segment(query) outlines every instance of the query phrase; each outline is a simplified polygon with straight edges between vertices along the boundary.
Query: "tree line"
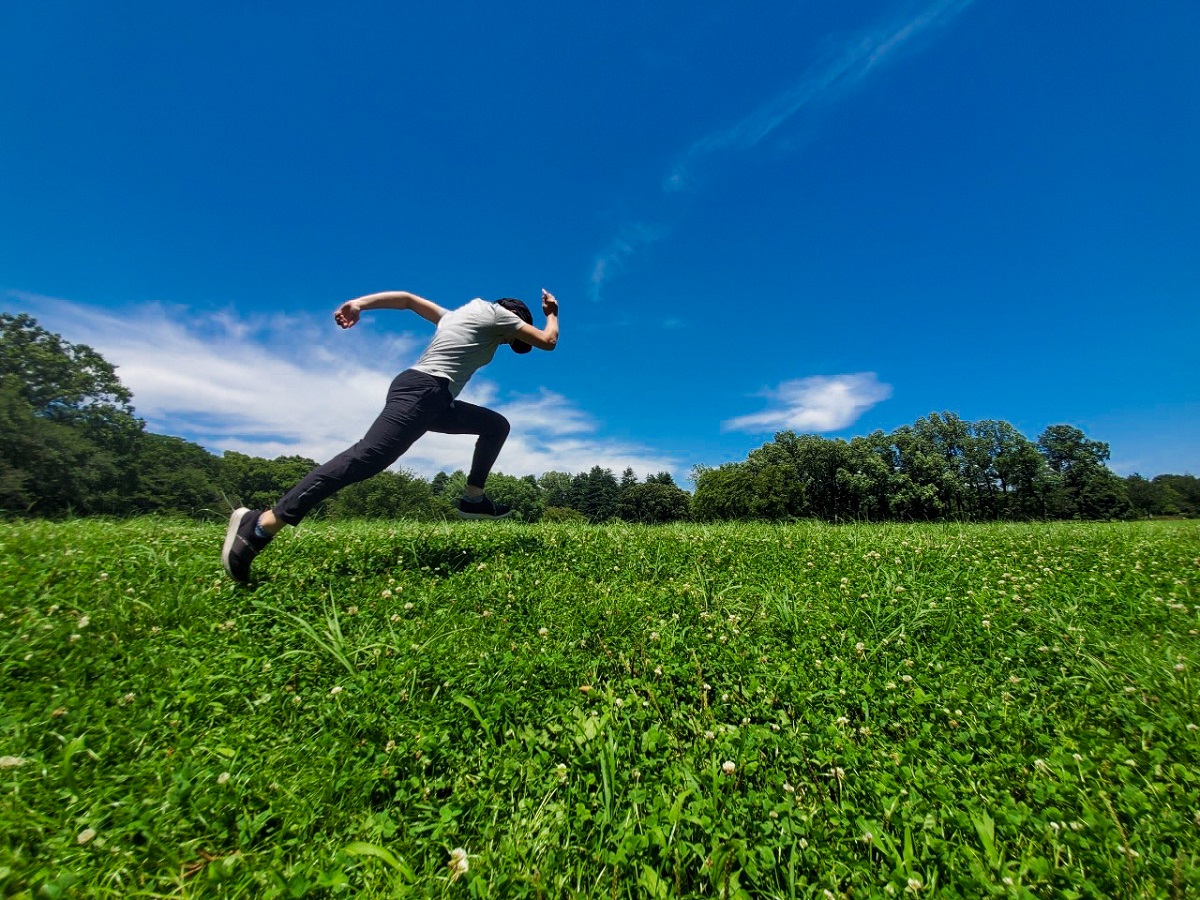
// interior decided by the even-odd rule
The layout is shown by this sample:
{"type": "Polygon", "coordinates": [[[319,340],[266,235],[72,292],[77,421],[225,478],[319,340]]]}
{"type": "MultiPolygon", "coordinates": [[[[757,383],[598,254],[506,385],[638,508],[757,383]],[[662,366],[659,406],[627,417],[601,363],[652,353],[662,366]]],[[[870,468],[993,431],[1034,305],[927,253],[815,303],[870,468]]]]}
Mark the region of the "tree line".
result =
{"type": "MultiPolygon", "coordinates": [[[[1052,425],[1034,442],[1004,421],[967,422],[950,413],[928,415],[910,426],[846,440],[783,431],[740,462],[693,469],[694,494],[679,487],[667,471],[641,479],[629,468],[619,476],[601,465],[579,473],[550,471],[538,477],[492,474],[487,491],[525,520],[658,523],[683,521],[823,519],[830,522],[899,520],[1102,519],[1157,515],[1200,516],[1200,479],[1187,475],[1119,478],[1106,467],[1110,448],[1068,425],[1052,425]]],[[[0,313],[0,512],[24,516],[175,514],[197,517],[224,517],[232,504],[269,507],[316,463],[295,455],[266,459],[229,451],[218,456],[183,438],[147,432],[113,366],[87,345],[73,344],[41,327],[31,316],[0,313]]],[[[316,513],[331,518],[407,518],[432,521],[448,517],[467,480],[464,472],[441,473],[429,480],[399,469],[342,490],[316,513]]]]}

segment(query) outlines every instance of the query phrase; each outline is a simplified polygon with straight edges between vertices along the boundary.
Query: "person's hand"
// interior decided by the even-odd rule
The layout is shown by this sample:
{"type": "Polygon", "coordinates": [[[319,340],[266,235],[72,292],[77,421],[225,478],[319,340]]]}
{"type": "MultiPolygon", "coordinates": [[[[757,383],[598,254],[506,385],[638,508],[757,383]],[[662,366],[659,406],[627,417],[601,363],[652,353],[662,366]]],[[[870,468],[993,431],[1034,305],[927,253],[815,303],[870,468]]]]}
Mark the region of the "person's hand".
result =
{"type": "Polygon", "coordinates": [[[344,303],[337,310],[334,315],[335,320],[340,327],[344,329],[352,328],[360,319],[360,309],[356,302],[352,300],[344,303]]]}
{"type": "Polygon", "coordinates": [[[542,288],[542,308],[544,315],[558,314],[558,302],[553,295],[546,290],[542,288]]]}

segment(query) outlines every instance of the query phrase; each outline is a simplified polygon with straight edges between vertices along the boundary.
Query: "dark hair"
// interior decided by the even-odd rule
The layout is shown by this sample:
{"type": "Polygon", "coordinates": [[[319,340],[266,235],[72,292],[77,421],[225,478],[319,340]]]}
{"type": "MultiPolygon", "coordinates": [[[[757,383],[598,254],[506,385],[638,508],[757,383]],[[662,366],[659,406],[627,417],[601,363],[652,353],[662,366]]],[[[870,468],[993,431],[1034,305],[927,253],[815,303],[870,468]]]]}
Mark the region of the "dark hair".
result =
{"type": "MultiPolygon", "coordinates": [[[[494,302],[515,314],[527,324],[532,324],[532,314],[524,302],[514,298],[503,298],[494,302]]],[[[532,346],[514,337],[510,344],[514,352],[521,354],[531,352],[532,346]]]]}
{"type": "Polygon", "coordinates": [[[528,324],[532,324],[532,315],[529,309],[525,303],[518,299],[505,297],[494,302],[512,312],[528,324]]]}

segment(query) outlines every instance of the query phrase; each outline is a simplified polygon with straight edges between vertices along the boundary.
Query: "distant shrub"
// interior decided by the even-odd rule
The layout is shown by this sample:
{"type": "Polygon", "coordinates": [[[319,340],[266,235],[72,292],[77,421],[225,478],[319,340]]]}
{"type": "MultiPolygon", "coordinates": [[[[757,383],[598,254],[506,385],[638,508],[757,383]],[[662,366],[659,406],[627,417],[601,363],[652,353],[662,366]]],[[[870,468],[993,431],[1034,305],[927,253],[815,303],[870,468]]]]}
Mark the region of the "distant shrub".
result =
{"type": "Polygon", "coordinates": [[[587,518],[583,514],[573,508],[563,507],[550,506],[545,508],[540,521],[553,523],[572,522],[587,523],[587,518]]]}

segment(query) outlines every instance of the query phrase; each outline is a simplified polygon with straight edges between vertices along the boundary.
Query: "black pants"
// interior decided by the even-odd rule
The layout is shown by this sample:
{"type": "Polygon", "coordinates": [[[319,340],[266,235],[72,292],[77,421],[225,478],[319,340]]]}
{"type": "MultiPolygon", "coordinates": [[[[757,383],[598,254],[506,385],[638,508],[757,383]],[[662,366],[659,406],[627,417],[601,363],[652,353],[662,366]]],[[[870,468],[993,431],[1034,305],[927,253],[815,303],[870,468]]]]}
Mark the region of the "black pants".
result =
{"type": "Polygon", "coordinates": [[[344,487],[380,473],[393,463],[419,438],[427,432],[478,435],[467,483],[482,489],[510,430],[508,420],[492,410],[455,400],[450,393],[447,380],[409,369],[399,374],[391,383],[385,408],[361,440],[328,462],[311,470],[273,509],[275,516],[286,524],[295,525],[322,500],[344,487]]]}

